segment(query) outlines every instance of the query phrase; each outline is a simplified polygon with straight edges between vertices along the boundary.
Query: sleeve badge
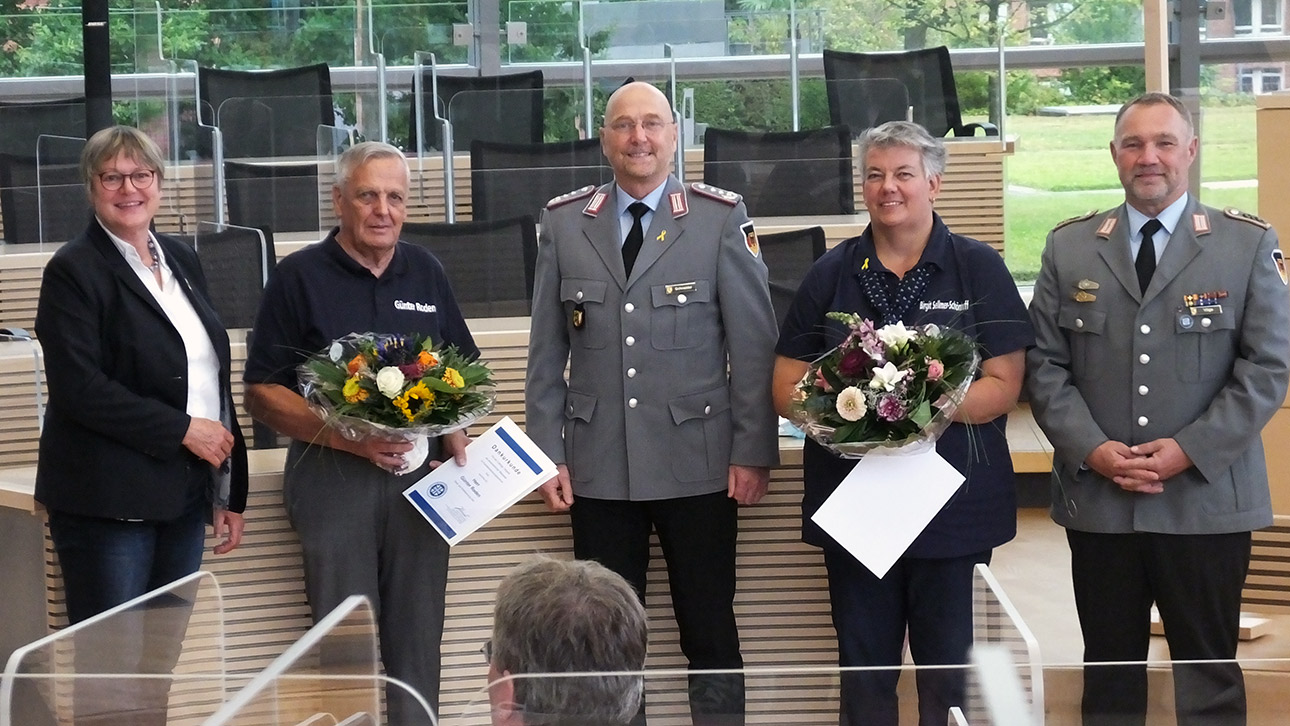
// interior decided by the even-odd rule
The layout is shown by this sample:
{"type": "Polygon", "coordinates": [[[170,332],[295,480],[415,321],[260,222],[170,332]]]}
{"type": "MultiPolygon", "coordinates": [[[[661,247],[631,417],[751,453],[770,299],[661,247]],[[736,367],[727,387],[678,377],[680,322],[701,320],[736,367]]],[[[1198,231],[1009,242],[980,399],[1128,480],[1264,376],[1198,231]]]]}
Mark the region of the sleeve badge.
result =
{"type": "Polygon", "coordinates": [[[753,221],[750,220],[739,227],[744,236],[746,248],[753,257],[760,257],[760,247],[753,221]]]}

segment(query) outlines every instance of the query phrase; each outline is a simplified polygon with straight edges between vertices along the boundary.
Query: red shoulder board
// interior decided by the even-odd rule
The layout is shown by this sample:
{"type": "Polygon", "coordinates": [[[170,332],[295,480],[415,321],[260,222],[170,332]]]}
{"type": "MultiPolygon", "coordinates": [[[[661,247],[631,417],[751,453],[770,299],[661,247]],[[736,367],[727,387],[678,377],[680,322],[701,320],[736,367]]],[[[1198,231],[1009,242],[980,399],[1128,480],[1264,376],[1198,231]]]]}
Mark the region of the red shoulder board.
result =
{"type": "Polygon", "coordinates": [[[554,209],[577,200],[587,197],[596,189],[595,185],[589,185],[561,195],[560,195],[549,200],[546,205],[546,209],[554,209]]]}
{"type": "Polygon", "coordinates": [[[737,205],[742,199],[741,195],[731,191],[726,190],[700,182],[690,184],[691,190],[701,196],[716,200],[731,206],[737,205]]]}

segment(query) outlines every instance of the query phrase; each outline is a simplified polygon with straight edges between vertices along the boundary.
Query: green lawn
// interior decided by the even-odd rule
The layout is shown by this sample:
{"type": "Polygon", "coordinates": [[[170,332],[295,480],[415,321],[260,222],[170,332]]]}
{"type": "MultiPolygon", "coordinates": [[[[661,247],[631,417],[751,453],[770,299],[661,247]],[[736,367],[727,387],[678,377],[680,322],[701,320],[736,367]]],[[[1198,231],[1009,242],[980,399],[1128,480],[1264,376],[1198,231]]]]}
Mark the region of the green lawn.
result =
{"type": "MultiPolygon", "coordinates": [[[[1016,154],[1007,160],[1006,256],[1009,268],[1018,280],[1033,279],[1037,272],[1044,241],[1049,230],[1060,221],[1093,209],[1108,209],[1124,200],[1108,147],[1113,127],[1113,115],[1064,117],[1017,116],[1008,118],[1006,132],[1017,139],[1016,154]]],[[[1254,107],[1205,108],[1199,128],[1202,140],[1200,167],[1192,170],[1207,182],[1257,179],[1254,107]]],[[[1202,189],[1202,201],[1213,206],[1235,206],[1257,214],[1257,187],[1227,189],[1202,189]]]]}

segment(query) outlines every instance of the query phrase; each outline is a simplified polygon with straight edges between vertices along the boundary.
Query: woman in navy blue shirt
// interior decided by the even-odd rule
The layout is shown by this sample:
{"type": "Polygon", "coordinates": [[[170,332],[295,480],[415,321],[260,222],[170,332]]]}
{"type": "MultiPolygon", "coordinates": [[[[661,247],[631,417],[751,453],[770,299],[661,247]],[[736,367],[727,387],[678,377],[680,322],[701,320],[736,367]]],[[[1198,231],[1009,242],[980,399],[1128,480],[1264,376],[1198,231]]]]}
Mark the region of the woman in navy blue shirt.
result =
{"type": "MultiPolygon", "coordinates": [[[[841,666],[893,666],[890,672],[847,673],[843,679],[843,724],[898,724],[896,688],[906,631],[914,661],[920,665],[963,664],[972,641],[971,597],[974,565],[988,562],[993,548],[1015,536],[1016,507],[1012,465],[1006,439],[1006,414],[1015,407],[1024,376],[1024,350],[1034,342],[1026,310],[1000,255],[984,243],[951,233],[932,208],[940,189],[946,158],[944,144],[915,123],[891,122],[870,130],[860,141],[858,158],[863,162],[863,196],[871,223],[861,236],[846,240],[820,258],[807,273],[789,310],[778,342],[773,391],[778,413],[790,417],[789,398],[811,362],[840,344],[849,331],[825,315],[833,311],[857,313],[879,326],[901,322],[908,326],[930,323],[956,328],[977,340],[984,362],[953,422],[936,444],[938,453],[964,475],[966,481],[884,577],[877,577],[810,520],[814,513],[855,465],[808,439],[804,445],[803,539],[823,549],[841,666]]],[[[943,726],[949,707],[963,704],[964,682],[960,670],[930,670],[918,674],[920,724],[943,726]]]]}

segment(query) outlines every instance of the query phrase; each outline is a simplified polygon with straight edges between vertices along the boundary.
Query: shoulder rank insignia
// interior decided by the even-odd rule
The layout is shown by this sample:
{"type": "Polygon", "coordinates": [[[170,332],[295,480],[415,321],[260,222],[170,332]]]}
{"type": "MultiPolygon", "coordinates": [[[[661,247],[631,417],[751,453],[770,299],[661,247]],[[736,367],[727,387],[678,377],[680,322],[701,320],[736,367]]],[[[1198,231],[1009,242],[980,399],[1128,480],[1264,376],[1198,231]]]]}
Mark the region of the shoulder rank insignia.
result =
{"type": "Polygon", "coordinates": [[[549,200],[546,205],[546,209],[554,209],[587,196],[591,194],[595,189],[595,185],[587,185],[587,186],[559,195],[549,200]]]}
{"type": "Polygon", "coordinates": [[[1233,219],[1247,222],[1268,230],[1271,226],[1271,224],[1257,216],[1237,209],[1233,207],[1226,207],[1223,211],[1226,216],[1233,219]]]}
{"type": "Polygon", "coordinates": [[[1201,235],[1210,233],[1211,229],[1208,217],[1205,213],[1200,212],[1192,214],[1193,229],[1196,235],[1201,235]]]}
{"type": "Polygon", "coordinates": [[[1112,214],[1103,219],[1096,231],[1097,236],[1104,239],[1108,239],[1114,230],[1118,223],[1118,216],[1112,214]]]}
{"type": "Polygon", "coordinates": [[[735,206],[742,200],[742,196],[734,192],[726,190],[700,182],[690,183],[690,188],[696,193],[702,196],[722,202],[731,206],[735,206]]]}
{"type": "Polygon", "coordinates": [[[1095,209],[1081,215],[1074,216],[1064,220],[1055,225],[1054,230],[1060,229],[1071,224],[1089,219],[1099,212],[1095,209]]]}

